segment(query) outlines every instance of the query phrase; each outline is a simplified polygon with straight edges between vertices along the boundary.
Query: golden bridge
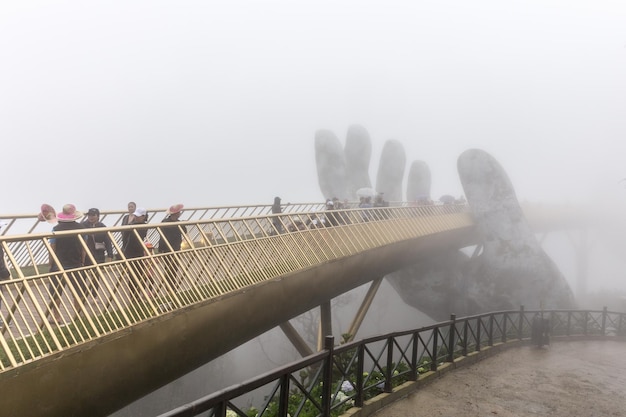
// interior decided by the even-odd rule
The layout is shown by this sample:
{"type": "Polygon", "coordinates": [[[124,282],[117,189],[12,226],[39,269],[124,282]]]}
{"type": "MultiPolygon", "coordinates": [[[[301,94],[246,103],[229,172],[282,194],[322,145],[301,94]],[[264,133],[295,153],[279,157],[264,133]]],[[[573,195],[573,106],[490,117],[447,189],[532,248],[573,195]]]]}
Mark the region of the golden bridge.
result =
{"type": "Polygon", "coordinates": [[[443,248],[461,248],[475,243],[472,218],[466,205],[409,206],[402,203],[395,207],[323,211],[323,204],[288,204],[283,214],[271,215],[269,206],[252,206],[186,209],[184,219],[174,225],[184,234],[181,251],[156,254],[146,247],[143,257],[126,259],[121,248],[121,232],[131,231],[131,239],[140,239],[140,229],[147,229],[147,240],[155,246],[171,223],[159,223],[163,210],[152,211],[148,225],[119,226],[122,212],[103,212],[101,220],[111,227],[59,232],[44,231],[51,225],[38,222],[34,215],[4,217],[9,221],[0,240],[13,277],[2,283],[2,316],[5,323],[0,336],[0,390],[3,394],[0,415],[106,415],[278,325],[304,355],[308,348],[287,320],[320,306],[323,335],[330,329],[330,299],[371,281],[371,289],[353,321],[351,334],[355,334],[383,276],[443,248]],[[77,238],[94,264],[85,242],[89,234],[102,232],[108,234],[119,257],[111,261],[86,267],[49,272],[49,261],[58,261],[50,242],[61,237],[77,238]],[[334,216],[333,227],[301,228],[323,217],[334,216]],[[61,293],[53,286],[59,279],[64,289],[61,293]]]}
{"type": "MultiPolygon", "coordinates": [[[[0,216],[4,225],[0,241],[13,277],[1,282],[0,311],[4,323],[0,335],[0,386],[4,395],[0,407],[0,415],[106,415],[278,325],[303,356],[313,353],[288,320],[319,306],[321,315],[320,335],[332,334],[330,299],[370,282],[370,288],[354,318],[348,333],[355,336],[384,276],[440,250],[479,244],[467,205],[413,206],[398,202],[391,207],[324,211],[324,204],[287,204],[283,214],[272,216],[270,206],[187,208],[182,222],[175,223],[184,237],[181,251],[154,254],[148,247],[155,246],[171,223],[161,223],[165,210],[151,210],[148,225],[120,226],[124,212],[101,212],[101,220],[111,227],[70,232],[50,232],[51,225],[37,220],[37,215],[16,215],[0,216]],[[57,237],[77,238],[91,259],[86,243],[92,233],[107,233],[119,257],[94,266],[49,272],[50,262],[59,263],[51,244],[57,237]],[[122,233],[129,233],[145,247],[144,256],[126,260],[122,248],[122,233]],[[333,219],[332,227],[310,227],[322,218],[333,219]],[[141,238],[143,228],[147,235],[144,243],[141,238]],[[55,289],[60,280],[63,291],[55,289]]],[[[581,216],[564,218],[562,209],[553,216],[544,209],[531,212],[531,223],[543,231],[581,224],[581,216]]]]}

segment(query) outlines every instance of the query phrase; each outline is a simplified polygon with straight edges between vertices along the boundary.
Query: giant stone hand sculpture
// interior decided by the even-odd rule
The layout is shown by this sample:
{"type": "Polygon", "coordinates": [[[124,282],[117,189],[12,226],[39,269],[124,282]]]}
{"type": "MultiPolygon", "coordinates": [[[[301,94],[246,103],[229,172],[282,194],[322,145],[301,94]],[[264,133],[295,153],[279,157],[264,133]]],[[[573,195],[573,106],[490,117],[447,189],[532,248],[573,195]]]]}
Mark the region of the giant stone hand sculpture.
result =
{"type": "MultiPolygon", "coordinates": [[[[438,320],[447,319],[451,313],[465,315],[497,310],[515,309],[522,305],[532,308],[571,308],[574,303],[572,293],[563,276],[541,248],[525,219],[507,175],[494,158],[480,150],[468,150],[458,158],[458,169],[460,178],[479,232],[482,238],[482,253],[471,258],[460,251],[454,250],[416,260],[415,265],[387,275],[387,279],[406,303],[438,320]]],[[[351,126],[348,130],[345,150],[331,131],[318,131],[314,137],[319,184],[325,199],[333,197],[355,199],[357,189],[371,186],[368,172],[371,153],[371,142],[368,132],[361,126],[351,126]]],[[[402,201],[402,183],[406,161],[402,143],[388,140],[383,149],[377,179],[376,190],[384,193],[387,201],[402,201]]],[[[431,176],[427,163],[416,161],[411,164],[407,184],[407,201],[416,201],[422,197],[430,197],[431,176]]]]}
{"type": "MultiPolygon", "coordinates": [[[[333,132],[326,130],[319,130],[315,136],[315,150],[318,181],[324,197],[355,200],[358,188],[371,187],[369,168],[371,153],[371,142],[369,134],[366,129],[358,125],[349,126],[347,134],[345,149],[333,132]]],[[[380,160],[376,187],[377,191],[384,193],[386,201],[397,201],[402,200],[402,184],[406,161],[404,148],[399,141],[391,140],[385,143],[380,160]]],[[[424,163],[411,170],[409,181],[425,192],[430,190],[430,173],[424,174],[424,163]],[[425,175],[428,179],[428,186],[423,185],[425,175]]]]}

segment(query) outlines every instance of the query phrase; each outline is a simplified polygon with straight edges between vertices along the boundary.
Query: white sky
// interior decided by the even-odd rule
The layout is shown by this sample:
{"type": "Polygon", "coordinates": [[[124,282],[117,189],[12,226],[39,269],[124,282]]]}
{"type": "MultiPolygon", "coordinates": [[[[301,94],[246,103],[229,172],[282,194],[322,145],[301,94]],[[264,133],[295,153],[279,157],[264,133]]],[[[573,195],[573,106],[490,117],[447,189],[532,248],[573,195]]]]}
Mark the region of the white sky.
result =
{"type": "Polygon", "coordinates": [[[37,212],[40,204],[74,203],[80,208],[123,209],[129,199],[148,207],[165,207],[180,201],[188,206],[271,203],[276,194],[288,203],[323,199],[317,183],[313,140],[316,129],[332,129],[343,142],[348,126],[357,122],[367,128],[373,140],[372,180],[384,140],[397,138],[405,145],[408,163],[422,159],[431,166],[434,196],[462,193],[456,167],[457,156],[468,148],[482,148],[497,158],[509,174],[521,200],[568,199],[599,195],[599,191],[626,195],[625,185],[617,182],[626,176],[626,1],[577,0],[297,1],[36,1],[0,0],[0,155],[4,177],[0,213],[37,212]]]}

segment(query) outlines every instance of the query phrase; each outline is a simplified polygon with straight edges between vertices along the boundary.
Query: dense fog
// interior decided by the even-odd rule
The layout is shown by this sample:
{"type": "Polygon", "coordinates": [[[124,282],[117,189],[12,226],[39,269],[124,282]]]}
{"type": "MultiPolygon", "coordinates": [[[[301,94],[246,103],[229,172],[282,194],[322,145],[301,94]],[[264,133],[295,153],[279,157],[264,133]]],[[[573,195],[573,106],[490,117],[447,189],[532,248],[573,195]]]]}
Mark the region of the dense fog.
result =
{"type": "MultiPolygon", "coordinates": [[[[213,361],[114,414],[113,417],[152,416],[221,389],[236,384],[290,362],[301,358],[279,327],[268,332],[213,361]]],[[[383,281],[370,310],[358,334],[359,338],[422,326],[432,323],[431,319],[418,311],[404,304],[387,282],[383,281]]],[[[333,331],[338,344],[342,333],[346,333],[357,309],[368,289],[369,285],[364,285],[332,301],[333,317],[333,331]]],[[[316,331],[320,312],[315,310],[291,320],[292,325],[299,330],[305,339],[313,337],[313,347],[316,335],[307,334],[306,329],[310,329],[311,324],[316,331]]],[[[258,404],[263,398],[248,398],[252,404],[258,404]]]]}
{"type": "MultiPolygon", "coordinates": [[[[386,140],[397,139],[405,146],[407,161],[424,160],[432,171],[432,196],[464,194],[456,170],[457,157],[468,148],[481,148],[493,155],[506,170],[522,204],[539,205],[562,204],[596,213],[604,222],[585,236],[578,230],[556,231],[541,237],[543,246],[557,264],[574,290],[579,287],[578,248],[589,250],[586,290],[619,295],[626,292],[625,243],[626,169],[623,161],[626,154],[626,2],[613,0],[536,0],[505,2],[495,0],[419,2],[403,1],[188,1],[7,1],[0,3],[0,154],[5,175],[0,213],[35,213],[43,202],[59,207],[72,202],[79,208],[124,209],[130,199],[152,209],[181,202],[188,206],[271,203],[276,194],[286,203],[323,200],[317,181],[313,140],[317,129],[329,129],[342,139],[351,124],[364,125],[372,139],[371,178],[376,178],[378,158],[386,140]]],[[[218,387],[215,381],[233,383],[297,356],[278,333],[263,336],[158,393],[117,415],[153,415],[157,405],[175,405],[173,398],[193,398],[218,387]],[[267,359],[248,361],[251,351],[267,359]]],[[[366,332],[377,333],[429,320],[420,313],[393,300],[397,297],[386,284],[368,317],[366,332]]],[[[336,330],[349,323],[335,323],[336,330]]]]}
{"type": "Polygon", "coordinates": [[[623,167],[626,102],[626,3],[612,0],[587,1],[541,0],[507,3],[494,0],[426,2],[389,1],[276,1],[185,2],[181,5],[160,1],[67,2],[5,1],[0,6],[0,131],[4,171],[14,173],[3,185],[2,213],[34,212],[43,201],[58,206],[71,201],[81,208],[123,209],[129,199],[148,207],[166,207],[179,201],[189,205],[219,205],[268,202],[277,194],[289,201],[319,201],[312,148],[316,129],[331,129],[341,138],[353,122],[367,127],[373,140],[373,176],[383,141],[394,138],[404,143],[408,161],[424,160],[432,169],[434,195],[462,193],[456,170],[456,157],[470,147],[488,150],[508,170],[522,201],[598,199],[624,192],[617,182],[626,176],[623,167]]]}

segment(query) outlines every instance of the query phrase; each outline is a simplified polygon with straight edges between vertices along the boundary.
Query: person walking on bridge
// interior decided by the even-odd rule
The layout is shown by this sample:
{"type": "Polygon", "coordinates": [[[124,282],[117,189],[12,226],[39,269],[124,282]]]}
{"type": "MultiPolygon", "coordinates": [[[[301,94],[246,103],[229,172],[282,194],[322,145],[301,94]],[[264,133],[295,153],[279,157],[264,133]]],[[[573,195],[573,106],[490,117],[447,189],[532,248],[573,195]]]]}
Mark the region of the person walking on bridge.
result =
{"type": "MultiPolygon", "coordinates": [[[[80,296],[74,299],[74,312],[68,312],[72,315],[80,313],[81,299],[86,298],[87,285],[83,271],[73,271],[74,269],[81,268],[84,264],[86,252],[81,242],[83,236],[79,235],[72,236],[58,236],[52,241],[51,246],[55,256],[50,255],[50,272],[63,272],[58,274],[51,276],[50,294],[53,299],[53,312],[55,320],[59,323],[62,319],[58,306],[66,283],[65,276],[69,279],[69,283],[74,287],[74,291],[80,296]]],[[[84,216],[73,204],[66,204],[57,216],[58,224],[52,228],[54,232],[77,230],[83,229],[83,226],[76,221],[84,216]]]]}
{"type": "Polygon", "coordinates": [[[137,206],[135,202],[131,201],[127,205],[128,214],[124,215],[121,222],[121,225],[125,225],[132,224],[135,216],[134,213],[137,208],[137,206]]]}
{"type": "MultiPolygon", "coordinates": [[[[171,226],[161,226],[161,232],[162,234],[158,246],[158,253],[165,253],[178,252],[181,248],[183,233],[187,234],[187,228],[183,225],[173,225],[171,226]]],[[[165,262],[166,276],[172,288],[176,288],[176,276],[179,266],[177,256],[172,256],[164,258],[165,262]]],[[[180,221],[180,217],[183,211],[184,204],[177,204],[170,207],[166,212],[166,218],[161,222],[166,223],[176,223],[180,221]]]]}
{"type": "MultiPolygon", "coordinates": [[[[271,208],[272,214],[277,215],[282,213],[281,198],[277,196],[274,198],[274,202],[271,208]]],[[[273,227],[274,225],[274,231],[270,234],[278,233],[282,233],[284,230],[281,219],[277,216],[272,219],[273,227]]]]}
{"type": "MultiPolygon", "coordinates": [[[[4,281],[7,280],[11,278],[11,274],[5,263],[3,246],[0,243],[0,281],[4,281]]],[[[4,325],[4,321],[2,317],[0,315],[0,329],[2,329],[4,325]]],[[[5,225],[1,224],[0,224],[0,229],[5,225]]],[[[2,298],[0,296],[0,308],[1,306],[1,302],[2,298]]],[[[0,289],[1,291],[1,286],[0,289]]]]}
{"type": "MultiPolygon", "coordinates": [[[[121,225],[124,226],[132,224],[134,221],[134,213],[137,207],[135,202],[131,201],[127,205],[128,214],[123,216],[121,221],[121,225]]],[[[128,233],[122,233],[122,248],[125,248],[127,245],[128,233]]]]}
{"type": "MultiPolygon", "coordinates": [[[[166,253],[174,251],[178,251],[181,249],[182,239],[182,234],[187,232],[186,226],[172,225],[174,226],[162,227],[162,235],[159,242],[158,249],[159,253],[166,253]]],[[[177,204],[170,207],[166,212],[166,218],[161,222],[168,223],[179,222],[184,206],[183,204],[177,204]]]]}
{"type": "MultiPolygon", "coordinates": [[[[134,229],[123,232],[122,236],[124,244],[123,248],[123,252],[126,259],[140,258],[148,254],[148,251],[144,242],[147,236],[147,229],[143,228],[138,229],[134,229]]],[[[132,213],[133,219],[129,226],[133,226],[137,225],[146,224],[147,212],[145,208],[136,208],[136,210],[132,213]]],[[[145,266],[141,262],[136,261],[134,270],[136,273],[137,280],[144,281],[148,279],[145,266]]],[[[138,289],[136,283],[131,274],[130,278],[130,289],[133,295],[137,295],[138,289]]]]}
{"type": "MultiPolygon", "coordinates": [[[[97,233],[86,235],[87,245],[93,257],[97,263],[104,263],[106,259],[105,252],[112,261],[114,259],[112,243],[107,233],[97,233]]],[[[82,223],[84,228],[88,229],[105,227],[107,226],[100,221],[100,212],[98,208],[90,208],[87,213],[87,218],[82,223]]],[[[85,257],[85,265],[92,265],[90,257],[85,257]]]]}
{"type": "MultiPolygon", "coordinates": [[[[140,229],[135,229],[122,232],[124,242],[123,251],[126,258],[137,258],[145,255],[145,246],[143,242],[147,235],[147,229],[144,228],[140,229]],[[136,230],[141,240],[136,238],[134,231],[136,230]]],[[[145,208],[137,208],[132,214],[132,222],[128,224],[130,226],[146,224],[147,212],[145,208]]]]}

